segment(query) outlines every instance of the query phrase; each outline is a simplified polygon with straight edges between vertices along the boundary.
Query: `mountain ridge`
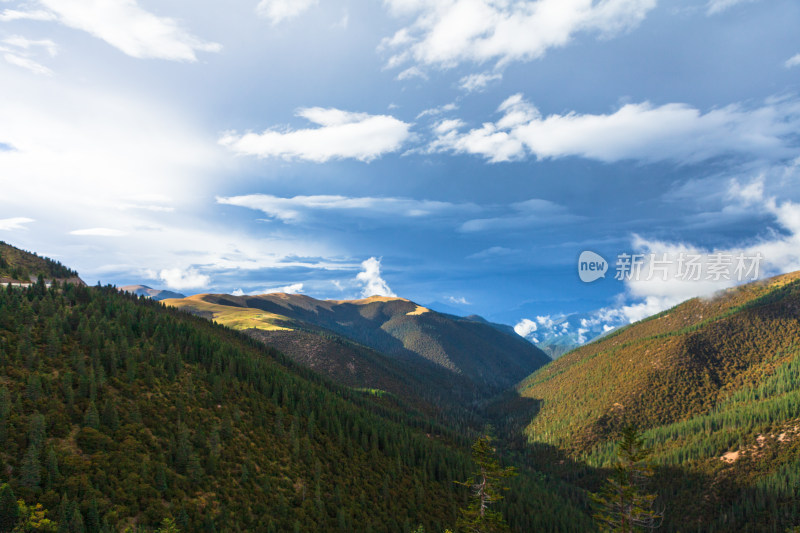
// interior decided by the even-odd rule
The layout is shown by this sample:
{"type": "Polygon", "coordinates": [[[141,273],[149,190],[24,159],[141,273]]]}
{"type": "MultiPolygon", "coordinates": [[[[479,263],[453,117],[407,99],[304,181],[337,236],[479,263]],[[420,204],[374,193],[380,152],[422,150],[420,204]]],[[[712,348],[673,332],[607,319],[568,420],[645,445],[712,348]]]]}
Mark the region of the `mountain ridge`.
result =
{"type": "Polygon", "coordinates": [[[457,375],[462,374],[476,383],[485,384],[499,391],[511,385],[523,376],[526,368],[537,368],[550,360],[547,356],[507,327],[473,319],[438,313],[405,298],[377,296],[355,300],[319,300],[305,295],[273,293],[257,296],[238,296],[219,294],[199,294],[180,300],[168,299],[163,302],[217,320],[250,310],[253,314],[264,313],[257,323],[238,323],[233,326],[243,330],[309,329],[320,328],[400,360],[424,359],[457,375]]]}

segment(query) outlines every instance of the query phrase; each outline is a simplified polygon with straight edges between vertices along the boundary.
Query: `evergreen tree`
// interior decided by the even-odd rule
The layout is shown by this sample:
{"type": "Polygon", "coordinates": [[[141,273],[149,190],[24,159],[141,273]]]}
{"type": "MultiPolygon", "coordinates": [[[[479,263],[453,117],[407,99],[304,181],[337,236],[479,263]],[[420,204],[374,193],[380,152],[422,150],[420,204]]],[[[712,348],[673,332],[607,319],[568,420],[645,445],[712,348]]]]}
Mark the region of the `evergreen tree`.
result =
{"type": "Polygon", "coordinates": [[[90,427],[94,429],[99,429],[100,421],[99,414],[94,401],[91,401],[86,411],[84,421],[85,426],[90,427]]]}
{"type": "Polygon", "coordinates": [[[38,488],[41,481],[41,463],[39,459],[39,452],[36,446],[32,444],[28,449],[24,457],[21,467],[20,482],[21,480],[22,485],[30,489],[38,488]]]}
{"type": "Polygon", "coordinates": [[[16,498],[12,489],[8,484],[3,484],[0,488],[0,533],[11,533],[17,524],[20,518],[20,513],[16,498]]]}
{"type": "Polygon", "coordinates": [[[618,448],[618,456],[613,475],[608,479],[606,484],[600,492],[591,496],[597,511],[593,516],[602,530],[618,533],[630,533],[654,528],[659,526],[663,515],[653,509],[656,495],[644,493],[645,480],[653,474],[652,468],[646,463],[650,450],[644,446],[643,439],[635,426],[629,425],[623,428],[618,448]]]}
{"type": "Polygon", "coordinates": [[[501,467],[495,455],[495,449],[492,445],[492,437],[487,434],[478,438],[472,447],[472,457],[477,469],[466,482],[456,482],[471,488],[471,502],[467,508],[461,510],[461,515],[456,524],[459,531],[474,533],[489,533],[510,531],[501,513],[490,508],[489,506],[503,499],[503,492],[508,490],[505,480],[518,474],[514,467],[501,467]]]}
{"type": "Polygon", "coordinates": [[[171,518],[164,518],[159,529],[155,533],[180,533],[180,530],[177,525],[175,521],[171,518]]]}
{"type": "Polygon", "coordinates": [[[85,522],[85,527],[86,533],[100,533],[101,525],[100,515],[97,504],[96,499],[93,498],[91,501],[86,513],[85,522]]]}

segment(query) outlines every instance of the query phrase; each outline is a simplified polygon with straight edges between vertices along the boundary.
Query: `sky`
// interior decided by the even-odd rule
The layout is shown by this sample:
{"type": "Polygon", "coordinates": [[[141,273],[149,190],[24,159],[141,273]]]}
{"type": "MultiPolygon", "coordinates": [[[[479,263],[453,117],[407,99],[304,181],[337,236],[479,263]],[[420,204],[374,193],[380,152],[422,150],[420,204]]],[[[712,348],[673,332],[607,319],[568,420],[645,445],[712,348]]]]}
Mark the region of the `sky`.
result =
{"type": "Polygon", "coordinates": [[[159,0],[0,0],[0,240],[56,259],[78,270],[88,283],[141,284],[184,292],[299,292],[319,298],[348,299],[378,294],[397,295],[459,315],[476,314],[514,326],[528,337],[564,315],[582,316],[584,328],[606,329],[648,316],[693,296],[707,296],[739,282],[733,279],[680,280],[672,276],[680,253],[761,256],[759,277],[800,269],[800,3],[793,0],[233,0],[226,2],[159,0]],[[672,260],[669,279],[613,279],[618,256],[635,253],[672,260]],[[586,284],[578,276],[578,257],[589,249],[609,262],[606,276],[586,284]]]}

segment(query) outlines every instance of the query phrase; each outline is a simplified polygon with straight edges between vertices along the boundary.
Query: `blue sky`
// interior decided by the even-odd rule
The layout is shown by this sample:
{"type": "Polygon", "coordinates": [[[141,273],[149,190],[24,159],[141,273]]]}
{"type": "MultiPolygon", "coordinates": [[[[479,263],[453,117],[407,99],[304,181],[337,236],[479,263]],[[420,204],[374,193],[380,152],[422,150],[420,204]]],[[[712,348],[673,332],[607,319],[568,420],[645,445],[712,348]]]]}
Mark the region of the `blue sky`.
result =
{"type": "Polygon", "coordinates": [[[188,293],[298,291],[320,298],[349,298],[389,292],[463,314],[477,313],[507,323],[548,323],[549,317],[582,312],[594,326],[615,325],[646,316],[694,295],[708,294],[732,284],[599,280],[589,285],[579,281],[575,265],[582,250],[593,250],[612,261],[619,252],[758,252],[764,254],[763,275],[800,269],[800,36],[800,4],[791,0],[536,0],[324,0],[237,0],[223,3],[138,0],[2,0],[0,14],[0,239],[56,258],[78,269],[89,283],[141,283],[188,293]]]}

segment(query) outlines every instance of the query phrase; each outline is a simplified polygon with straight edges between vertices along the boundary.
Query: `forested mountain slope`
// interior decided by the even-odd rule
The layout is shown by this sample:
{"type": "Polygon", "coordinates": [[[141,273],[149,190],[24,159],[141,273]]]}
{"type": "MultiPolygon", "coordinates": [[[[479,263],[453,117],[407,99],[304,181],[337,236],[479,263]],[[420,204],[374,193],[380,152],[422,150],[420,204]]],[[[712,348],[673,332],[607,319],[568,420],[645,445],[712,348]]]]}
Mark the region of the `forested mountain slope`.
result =
{"type": "MultiPolygon", "coordinates": [[[[175,519],[181,531],[409,531],[419,525],[435,533],[453,525],[467,492],[453,481],[466,479],[472,467],[468,456],[469,435],[439,425],[388,395],[344,387],[298,365],[276,351],[236,331],[146,299],[118,292],[115,288],[67,284],[48,287],[40,281],[29,288],[4,288],[0,293],[0,485],[8,482],[17,496],[30,504],[41,503],[62,530],[91,533],[122,530],[128,526],[150,531],[167,516],[175,519]]],[[[582,499],[574,490],[554,488],[536,477],[522,475],[505,509],[514,530],[586,531],[589,526],[582,499]]]]}
{"type": "Polygon", "coordinates": [[[710,299],[695,299],[573,351],[532,375],[517,387],[521,395],[538,404],[538,412],[525,430],[530,441],[557,446],[594,466],[610,465],[614,452],[613,441],[622,425],[632,423],[644,430],[645,441],[654,448],[653,458],[661,467],[661,494],[674,508],[667,530],[681,530],[680,524],[695,523],[701,530],[734,531],[784,531],[785,526],[800,524],[800,506],[797,499],[800,482],[800,273],[793,273],[727,291],[710,299]],[[770,514],[774,516],[769,526],[763,519],[770,514]]]}
{"type": "Polygon", "coordinates": [[[47,280],[68,280],[72,283],[83,284],[79,277],[77,272],[56,261],[42,257],[30,252],[26,252],[4,242],[0,240],[0,279],[13,280],[24,282],[34,280],[40,275],[47,280]]]}
{"type": "MultiPolygon", "coordinates": [[[[296,330],[340,336],[396,359],[418,365],[422,361],[436,365],[451,375],[464,377],[489,394],[501,391],[550,360],[546,355],[509,329],[472,318],[462,318],[438,313],[401,298],[374,297],[362,300],[348,301],[318,300],[302,295],[274,294],[241,297],[209,294],[195,296],[180,300],[165,300],[166,304],[182,308],[243,330],[259,329],[259,339],[285,339],[291,335],[270,333],[275,331],[296,330]]],[[[338,362],[303,361],[321,367],[343,365],[344,359],[338,362]]],[[[282,346],[291,355],[295,353],[289,343],[283,342],[282,346]]]]}

